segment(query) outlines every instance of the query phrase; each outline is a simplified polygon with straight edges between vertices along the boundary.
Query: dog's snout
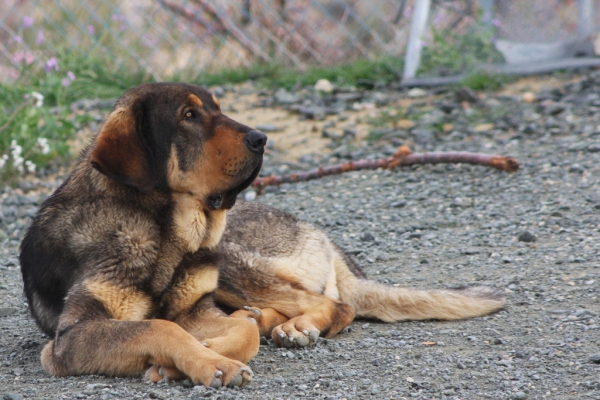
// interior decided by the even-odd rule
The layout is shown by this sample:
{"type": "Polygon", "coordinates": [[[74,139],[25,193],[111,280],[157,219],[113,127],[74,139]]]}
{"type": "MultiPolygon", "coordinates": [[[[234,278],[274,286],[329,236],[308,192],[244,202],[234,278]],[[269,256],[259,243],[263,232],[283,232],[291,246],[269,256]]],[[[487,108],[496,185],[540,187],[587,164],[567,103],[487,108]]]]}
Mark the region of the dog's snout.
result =
{"type": "Polygon", "coordinates": [[[247,133],[245,141],[249,149],[254,152],[258,152],[262,151],[267,141],[267,136],[263,132],[256,130],[252,130],[247,133]]]}

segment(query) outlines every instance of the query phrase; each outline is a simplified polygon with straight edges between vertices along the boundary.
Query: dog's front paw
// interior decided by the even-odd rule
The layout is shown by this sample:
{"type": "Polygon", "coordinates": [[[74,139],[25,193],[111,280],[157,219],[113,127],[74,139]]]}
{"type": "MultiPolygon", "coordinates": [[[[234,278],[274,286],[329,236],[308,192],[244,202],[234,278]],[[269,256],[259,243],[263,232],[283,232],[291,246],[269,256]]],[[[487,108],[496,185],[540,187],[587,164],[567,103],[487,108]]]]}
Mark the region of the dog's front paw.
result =
{"type": "Polygon", "coordinates": [[[197,361],[192,368],[184,368],[188,371],[185,373],[173,367],[165,367],[153,365],[145,372],[145,378],[155,383],[164,379],[171,380],[180,380],[188,378],[192,380],[195,384],[202,384],[208,387],[219,388],[223,386],[232,387],[241,387],[245,386],[251,382],[253,377],[253,372],[249,367],[238,361],[223,358],[215,362],[207,362],[197,361]]]}
{"type": "Polygon", "coordinates": [[[314,325],[308,317],[304,316],[300,316],[289,320],[289,321],[274,328],[271,335],[274,342],[277,346],[289,348],[292,347],[304,347],[315,344],[318,340],[320,332],[314,325]]]}

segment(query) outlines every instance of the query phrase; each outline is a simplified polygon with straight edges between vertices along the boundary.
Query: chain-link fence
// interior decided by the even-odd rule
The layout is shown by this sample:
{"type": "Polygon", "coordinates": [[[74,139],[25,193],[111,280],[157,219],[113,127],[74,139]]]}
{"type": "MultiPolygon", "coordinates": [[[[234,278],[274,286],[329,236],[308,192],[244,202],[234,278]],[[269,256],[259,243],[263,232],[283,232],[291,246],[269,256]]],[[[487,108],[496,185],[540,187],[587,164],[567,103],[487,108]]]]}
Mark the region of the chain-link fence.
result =
{"type": "MultiPolygon", "coordinates": [[[[0,80],[7,82],[25,76],[28,70],[57,68],[55,55],[66,52],[100,60],[111,71],[142,71],[158,81],[177,75],[184,78],[219,69],[254,66],[264,62],[290,66],[300,69],[310,66],[334,65],[358,59],[373,59],[383,57],[402,57],[406,50],[412,14],[417,0],[182,0],[4,0],[0,5],[0,80]]],[[[513,1],[440,0],[431,2],[427,31],[422,39],[434,57],[428,62],[439,63],[434,46],[444,46],[445,40],[461,41],[465,35],[479,35],[479,42],[467,42],[464,49],[454,57],[469,57],[477,46],[491,46],[491,40],[501,38],[504,48],[498,47],[507,59],[517,53],[532,53],[530,48],[518,48],[518,41],[550,43],[563,49],[567,57],[574,51],[568,42],[586,37],[585,43],[591,43],[589,37],[595,30],[593,23],[600,14],[598,1],[551,0],[513,1]],[[493,35],[481,34],[493,30],[493,35]],[[581,26],[588,26],[583,34],[581,26]]],[[[497,61],[496,55],[486,53],[480,62],[497,61]]],[[[464,68],[460,62],[455,62],[454,69],[464,68]]],[[[437,74],[452,73],[438,68],[437,74]]]]}

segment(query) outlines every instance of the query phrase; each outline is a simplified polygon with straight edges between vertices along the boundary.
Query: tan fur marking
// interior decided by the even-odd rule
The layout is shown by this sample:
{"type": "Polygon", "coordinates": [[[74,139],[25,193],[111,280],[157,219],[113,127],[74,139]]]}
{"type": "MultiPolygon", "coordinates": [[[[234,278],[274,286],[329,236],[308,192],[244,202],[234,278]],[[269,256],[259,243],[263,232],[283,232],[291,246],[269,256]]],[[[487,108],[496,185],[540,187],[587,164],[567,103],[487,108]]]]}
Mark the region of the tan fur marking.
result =
{"type": "Polygon", "coordinates": [[[188,98],[189,101],[194,105],[200,108],[202,108],[203,107],[203,103],[196,95],[192,94],[190,94],[188,98]]]}
{"type": "Polygon", "coordinates": [[[202,297],[207,294],[215,291],[217,287],[218,275],[218,269],[215,267],[204,267],[206,268],[199,269],[188,275],[174,286],[169,300],[171,306],[181,311],[189,309],[202,297]]]}
{"type": "Polygon", "coordinates": [[[150,297],[141,291],[129,288],[123,288],[109,282],[94,280],[90,280],[84,284],[89,293],[102,302],[111,315],[112,319],[125,320],[142,320],[146,318],[150,312],[152,307],[152,303],[150,297]]]}
{"type": "Polygon", "coordinates": [[[220,107],[220,103],[216,96],[213,94],[212,93],[212,98],[214,102],[217,106],[219,109],[220,107]]]}
{"type": "Polygon", "coordinates": [[[176,205],[175,206],[174,221],[176,234],[183,242],[186,246],[186,251],[194,252],[198,250],[207,235],[207,218],[198,201],[191,196],[185,193],[175,193],[174,196],[176,205]]]}
{"type": "Polygon", "coordinates": [[[210,213],[210,218],[211,216],[209,231],[201,246],[208,248],[213,248],[217,246],[221,239],[226,226],[226,210],[215,210],[210,213]]]}

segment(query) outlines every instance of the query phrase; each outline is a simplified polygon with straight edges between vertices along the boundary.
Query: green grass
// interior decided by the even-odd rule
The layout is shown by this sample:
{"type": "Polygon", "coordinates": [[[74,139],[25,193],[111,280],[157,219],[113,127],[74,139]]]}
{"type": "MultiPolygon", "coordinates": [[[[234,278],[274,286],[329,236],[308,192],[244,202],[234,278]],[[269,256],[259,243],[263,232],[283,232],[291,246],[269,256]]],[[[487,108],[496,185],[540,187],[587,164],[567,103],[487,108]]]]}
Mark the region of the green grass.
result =
{"type": "Polygon", "coordinates": [[[329,67],[310,68],[303,71],[299,71],[292,68],[273,65],[258,65],[241,69],[226,69],[219,72],[207,73],[196,78],[194,82],[207,86],[220,85],[228,83],[234,84],[253,80],[263,87],[270,88],[277,88],[281,87],[289,89],[297,85],[304,86],[314,85],[320,79],[328,79],[334,84],[340,86],[355,86],[365,80],[377,84],[386,84],[391,82],[398,81],[402,70],[403,60],[399,58],[386,57],[379,60],[360,60],[329,67]]]}

